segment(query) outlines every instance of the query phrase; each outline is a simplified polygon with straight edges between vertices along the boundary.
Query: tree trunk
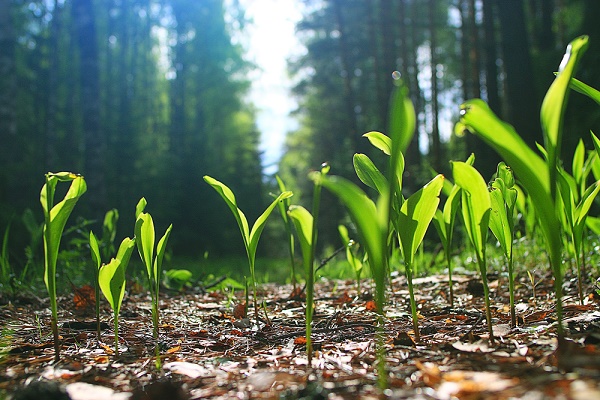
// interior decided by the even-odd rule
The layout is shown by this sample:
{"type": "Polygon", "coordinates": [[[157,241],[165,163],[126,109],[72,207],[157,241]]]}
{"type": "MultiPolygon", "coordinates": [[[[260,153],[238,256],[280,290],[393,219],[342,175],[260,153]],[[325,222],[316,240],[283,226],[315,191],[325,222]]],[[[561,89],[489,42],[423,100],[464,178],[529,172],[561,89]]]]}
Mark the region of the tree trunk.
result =
{"type": "MultiPolygon", "coordinates": [[[[16,108],[17,88],[15,60],[15,43],[16,39],[13,25],[11,8],[12,2],[6,1],[0,1],[0,144],[0,204],[6,204],[9,197],[10,190],[8,187],[10,181],[9,177],[10,173],[8,169],[11,165],[14,158],[14,151],[13,147],[16,140],[17,129],[16,122],[16,108]]],[[[0,220],[0,223],[5,222],[0,220]]]]}
{"type": "Polygon", "coordinates": [[[352,147],[357,149],[358,136],[358,131],[355,107],[355,99],[354,90],[352,84],[352,77],[354,73],[352,66],[350,64],[349,54],[349,49],[347,41],[347,35],[342,8],[341,0],[333,0],[333,4],[336,23],[339,33],[339,47],[342,69],[344,94],[345,99],[348,129],[347,133],[351,139],[352,147]]]}
{"type": "Polygon", "coordinates": [[[505,74],[506,100],[506,120],[513,125],[521,136],[531,147],[535,147],[535,142],[542,142],[539,120],[540,101],[535,92],[534,78],[527,31],[525,21],[523,0],[516,0],[509,2],[502,0],[495,0],[500,23],[501,41],[505,74]]]}
{"type": "Polygon", "coordinates": [[[428,12],[430,41],[429,45],[430,51],[431,85],[431,142],[430,155],[433,168],[437,171],[441,171],[442,163],[442,159],[440,137],[438,120],[439,116],[438,95],[437,64],[437,44],[436,29],[437,29],[435,16],[436,12],[435,8],[436,4],[436,0],[429,0],[429,14],[428,12]]]}
{"type": "Polygon", "coordinates": [[[73,19],[77,35],[80,59],[80,73],[82,120],[84,143],[84,172],[87,184],[92,194],[87,199],[93,218],[99,220],[106,210],[106,198],[107,194],[105,180],[105,166],[106,146],[105,137],[101,131],[100,118],[100,92],[98,51],[94,9],[92,0],[73,0],[73,19]]]}

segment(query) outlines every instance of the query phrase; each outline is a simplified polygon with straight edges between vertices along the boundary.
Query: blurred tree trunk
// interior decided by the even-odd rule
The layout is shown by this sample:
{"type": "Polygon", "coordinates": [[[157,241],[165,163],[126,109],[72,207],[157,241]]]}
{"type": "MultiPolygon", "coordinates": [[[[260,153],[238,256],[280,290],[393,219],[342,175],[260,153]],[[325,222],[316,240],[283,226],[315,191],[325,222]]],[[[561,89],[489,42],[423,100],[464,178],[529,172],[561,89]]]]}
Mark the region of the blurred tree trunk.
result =
{"type": "Polygon", "coordinates": [[[384,80],[382,95],[380,102],[383,117],[382,121],[383,127],[387,128],[389,124],[389,103],[391,92],[393,86],[391,76],[397,67],[396,62],[397,53],[395,44],[396,36],[393,28],[395,25],[393,18],[392,0],[381,0],[379,9],[380,15],[380,32],[382,40],[382,77],[384,80]]]}
{"type": "MultiPolygon", "coordinates": [[[[502,115],[502,106],[500,98],[498,80],[499,71],[497,62],[498,58],[494,10],[492,0],[482,0],[483,18],[483,36],[484,58],[484,70],[487,101],[491,109],[498,115],[502,115]]],[[[497,165],[500,161],[499,155],[487,145],[479,146],[478,152],[479,160],[484,162],[478,164],[484,177],[489,178],[496,171],[497,165]]]]}
{"type": "Polygon", "coordinates": [[[14,161],[14,154],[13,147],[17,136],[16,117],[17,77],[15,68],[15,42],[16,38],[12,18],[12,2],[6,1],[0,1],[0,144],[0,204],[5,204],[9,197],[9,181],[11,162],[14,161]]]}
{"type": "Polygon", "coordinates": [[[523,0],[516,0],[509,2],[502,0],[495,0],[500,24],[501,40],[505,75],[506,101],[505,119],[512,124],[521,136],[531,147],[535,147],[536,142],[542,142],[542,138],[539,121],[540,100],[536,95],[536,91],[527,29],[526,27],[523,0]]]}
{"type": "Polygon", "coordinates": [[[440,144],[439,121],[438,88],[437,71],[438,60],[437,55],[437,42],[436,31],[437,27],[436,20],[436,0],[429,0],[428,15],[430,42],[429,44],[430,54],[431,84],[431,142],[430,155],[433,168],[437,171],[441,171],[442,163],[441,142],[440,144]]]}
{"type": "Polygon", "coordinates": [[[355,108],[355,96],[352,81],[354,70],[350,62],[350,50],[347,41],[347,31],[343,11],[343,6],[340,0],[333,0],[334,13],[335,17],[335,22],[339,32],[339,49],[342,68],[343,84],[345,99],[348,128],[347,136],[351,138],[352,147],[357,149],[358,139],[358,131],[355,108]]]}
{"type": "Polygon", "coordinates": [[[45,150],[44,165],[46,171],[53,171],[59,168],[58,162],[57,145],[57,127],[56,121],[58,110],[58,78],[60,58],[60,54],[58,42],[61,32],[63,7],[55,0],[53,6],[53,12],[48,41],[48,89],[46,93],[46,109],[45,132],[44,136],[45,150]]]}
{"type": "Polygon", "coordinates": [[[106,205],[107,195],[105,176],[105,168],[106,146],[105,137],[101,131],[100,116],[100,92],[98,48],[93,0],[74,0],[72,5],[73,19],[77,36],[80,59],[80,73],[82,120],[84,140],[84,172],[88,188],[92,194],[88,198],[89,209],[92,218],[98,220],[102,217],[107,209],[106,205]]]}

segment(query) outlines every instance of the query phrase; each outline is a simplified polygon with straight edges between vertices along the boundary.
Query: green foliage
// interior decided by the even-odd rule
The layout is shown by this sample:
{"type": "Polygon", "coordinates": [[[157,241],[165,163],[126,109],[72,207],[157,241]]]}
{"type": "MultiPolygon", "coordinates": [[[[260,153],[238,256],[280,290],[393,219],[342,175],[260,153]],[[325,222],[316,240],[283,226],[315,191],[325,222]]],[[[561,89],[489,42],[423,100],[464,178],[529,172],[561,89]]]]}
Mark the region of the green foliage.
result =
{"type": "MultiPolygon", "coordinates": [[[[570,44],[560,66],[558,75],[545,96],[541,112],[541,121],[543,129],[547,156],[545,160],[528,147],[511,126],[501,121],[482,100],[476,99],[468,101],[461,106],[461,117],[456,129],[462,132],[465,128],[478,135],[501,155],[514,172],[530,197],[546,242],[555,281],[558,320],[562,321],[562,280],[561,256],[562,242],[556,197],[558,159],[560,151],[563,118],[568,96],[567,90],[579,61],[587,46],[587,36],[581,36],[570,44]]],[[[564,335],[562,322],[558,323],[559,335],[564,335]]]]}
{"type": "Polygon", "coordinates": [[[119,354],[118,329],[118,318],[125,291],[125,283],[126,285],[125,272],[135,245],[135,239],[125,238],[122,242],[118,250],[116,257],[112,259],[109,263],[104,265],[99,269],[98,278],[98,282],[101,290],[113,310],[113,315],[115,342],[115,353],[118,358],[119,354]]]}
{"type": "Polygon", "coordinates": [[[258,322],[257,289],[257,285],[255,273],[255,263],[256,253],[260,236],[266,224],[268,217],[280,201],[292,196],[292,192],[288,191],[282,193],[276,198],[272,202],[260,216],[259,216],[250,230],[246,216],[237,205],[237,201],[234,194],[229,187],[217,180],[209,176],[204,176],[204,180],[217,191],[232,212],[240,230],[248,258],[251,276],[253,283],[253,298],[256,317],[258,322]]]}
{"type": "Polygon", "coordinates": [[[60,358],[60,346],[58,334],[57,317],[56,276],[56,270],[58,254],[62,234],[67,220],[74,208],[78,200],[85,192],[87,188],[84,178],[82,176],[67,172],[46,173],[46,182],[42,188],[40,195],[40,200],[44,213],[45,220],[43,234],[45,262],[44,279],[49,295],[52,315],[51,318],[52,329],[54,338],[55,356],[57,362],[60,358]],[[58,182],[70,182],[69,188],[63,199],[55,205],[54,200],[55,192],[58,182]]]}

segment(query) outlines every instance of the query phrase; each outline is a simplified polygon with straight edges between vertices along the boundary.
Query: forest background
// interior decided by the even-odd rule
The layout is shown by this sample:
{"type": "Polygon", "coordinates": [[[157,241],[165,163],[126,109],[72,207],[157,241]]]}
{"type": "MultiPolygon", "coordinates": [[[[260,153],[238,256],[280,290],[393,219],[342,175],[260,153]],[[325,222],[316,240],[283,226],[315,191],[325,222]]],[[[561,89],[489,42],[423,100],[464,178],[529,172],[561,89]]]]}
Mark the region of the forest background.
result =
{"type": "MultiPolygon", "coordinates": [[[[43,220],[38,196],[47,171],[71,171],[83,174],[89,187],[73,214],[91,222],[79,225],[100,232],[104,213],[113,207],[120,211],[119,237],[132,233],[135,203],[144,195],[160,231],[172,222],[174,226],[169,245],[174,254],[193,257],[244,254],[236,223],[220,197],[201,178],[208,174],[231,186],[250,221],[255,219],[278,190],[273,175],[263,174],[255,107],[248,101],[249,73],[255,67],[245,58],[245,49],[233,39],[249,26],[242,6],[237,0],[4,0],[0,2],[0,235],[10,226],[8,252],[12,264],[22,268],[41,254],[41,241],[35,242],[35,229],[43,220]]],[[[448,174],[449,160],[464,160],[471,151],[477,155],[475,165],[488,180],[500,159],[473,136],[456,137],[452,131],[462,100],[481,96],[499,116],[510,122],[531,146],[541,141],[539,114],[542,96],[551,83],[567,42],[581,34],[590,35],[590,49],[578,78],[595,87],[600,87],[600,0],[286,0],[302,2],[304,15],[295,29],[307,52],[289,61],[289,70],[296,83],[293,93],[300,105],[294,113],[300,128],[288,134],[277,172],[295,194],[292,202],[309,206],[312,186],[306,174],[328,161],[333,173],[353,179],[352,154],[363,151],[382,165],[385,161],[360,135],[371,130],[387,131],[388,101],[393,86],[392,71],[398,71],[408,86],[418,114],[417,132],[406,155],[405,189],[410,193],[432,177],[432,170],[448,174]]],[[[567,116],[563,157],[567,161],[580,137],[587,141],[590,129],[600,133],[600,114],[584,96],[573,96],[567,116]]],[[[340,246],[336,225],[345,219],[343,208],[324,193],[319,241],[321,246],[340,246]]],[[[278,257],[286,253],[282,224],[268,224],[260,250],[264,256],[278,257]]]]}

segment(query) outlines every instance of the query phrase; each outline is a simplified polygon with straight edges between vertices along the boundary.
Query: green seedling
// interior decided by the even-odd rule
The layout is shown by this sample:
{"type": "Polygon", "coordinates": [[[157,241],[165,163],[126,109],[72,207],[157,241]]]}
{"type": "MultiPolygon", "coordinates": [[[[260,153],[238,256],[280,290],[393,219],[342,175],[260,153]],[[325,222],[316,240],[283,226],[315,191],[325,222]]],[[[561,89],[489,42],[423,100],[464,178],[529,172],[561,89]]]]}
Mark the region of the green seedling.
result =
{"type": "Polygon", "coordinates": [[[95,294],[95,305],[96,323],[97,339],[99,342],[101,338],[100,317],[100,298],[99,272],[101,268],[102,264],[102,260],[100,254],[100,249],[98,241],[93,232],[94,231],[90,231],[89,238],[89,243],[91,254],[92,259],[94,264],[95,294]]]}
{"type": "Polygon", "coordinates": [[[314,219],[308,210],[301,206],[292,205],[288,211],[289,218],[294,223],[298,237],[304,265],[306,280],[306,308],[305,312],[306,334],[306,346],[308,361],[310,367],[312,360],[312,342],[311,338],[312,326],[312,321],[314,306],[314,274],[313,241],[313,233],[314,219]]]}
{"type": "MultiPolygon", "coordinates": [[[[437,209],[434,217],[433,222],[442,243],[445,258],[448,271],[449,295],[449,303],[452,308],[454,305],[453,274],[452,257],[452,246],[456,216],[460,203],[460,198],[459,194],[460,188],[456,185],[451,184],[448,180],[444,180],[444,184],[450,187],[446,191],[447,197],[443,210],[437,209]]],[[[471,166],[474,161],[474,156],[470,156],[466,162],[471,166]]]]}
{"type": "Polygon", "coordinates": [[[97,340],[100,341],[101,332],[100,325],[100,290],[98,278],[99,271],[104,260],[108,261],[114,252],[114,242],[116,235],[116,226],[119,215],[117,209],[112,209],[105,214],[103,226],[103,233],[101,242],[102,247],[93,232],[90,230],[89,239],[89,245],[92,259],[94,263],[95,295],[95,307],[97,331],[97,340]]]}
{"type": "Polygon", "coordinates": [[[412,318],[416,342],[420,341],[417,310],[414,293],[413,280],[414,257],[436,212],[440,200],[439,197],[443,184],[444,179],[443,175],[438,175],[422,188],[404,201],[400,209],[396,228],[405,265],[405,271],[408,283],[412,318]]]}
{"type": "Polygon", "coordinates": [[[345,249],[346,258],[355,273],[357,285],[357,290],[360,294],[361,288],[361,278],[363,267],[366,262],[364,254],[362,257],[358,254],[359,244],[353,240],[349,236],[348,229],[343,225],[339,225],[338,230],[342,243],[344,243],[345,249]]]}
{"type": "Polygon", "coordinates": [[[266,224],[268,217],[280,201],[292,196],[292,192],[288,191],[282,193],[274,199],[264,212],[259,216],[250,230],[246,216],[238,206],[234,193],[226,185],[215,179],[209,176],[204,176],[204,180],[218,192],[232,212],[238,224],[242,237],[248,258],[253,288],[253,298],[256,320],[258,326],[257,283],[255,273],[255,263],[256,253],[260,236],[266,224]]]}
{"type": "Polygon", "coordinates": [[[357,228],[369,260],[369,264],[375,283],[375,299],[379,333],[377,346],[378,356],[378,369],[379,385],[383,388],[387,386],[387,373],[385,367],[385,356],[383,342],[383,333],[386,280],[388,268],[388,247],[387,242],[389,227],[389,210],[390,204],[387,193],[380,195],[377,205],[355,184],[344,178],[337,176],[325,176],[315,171],[309,176],[337,196],[346,207],[357,228]]]}
{"type": "Polygon", "coordinates": [[[561,256],[562,242],[556,197],[558,160],[562,135],[563,120],[568,98],[568,88],[580,59],[587,48],[588,36],[581,36],[571,42],[559,68],[559,73],[546,94],[541,108],[541,119],[547,156],[545,160],[528,147],[513,127],[500,120],[482,100],[478,99],[469,100],[461,106],[461,115],[456,130],[460,132],[467,130],[479,136],[500,154],[513,171],[530,197],[541,229],[544,236],[555,281],[556,309],[558,320],[558,334],[564,337],[564,328],[562,324],[562,286],[563,278],[561,264],[561,256]]]}
{"type": "Polygon", "coordinates": [[[463,220],[465,224],[467,235],[475,250],[479,269],[482,279],[486,312],[486,317],[490,342],[494,344],[489,295],[489,288],[487,278],[486,243],[488,232],[491,209],[491,201],[487,186],[483,178],[477,170],[472,166],[463,162],[451,162],[452,170],[456,185],[461,188],[461,207],[463,220]]]}
{"type": "Polygon", "coordinates": [[[12,278],[12,269],[10,265],[9,259],[8,246],[8,242],[10,230],[10,223],[6,228],[3,236],[2,245],[0,249],[0,286],[9,286],[11,282],[12,278]]]}
{"type": "MultiPolygon", "coordinates": [[[[594,201],[600,190],[600,181],[595,182],[590,186],[586,188],[585,185],[590,172],[591,172],[591,166],[597,156],[596,152],[592,152],[588,158],[587,163],[583,161],[584,148],[583,141],[580,141],[573,161],[573,177],[560,167],[558,176],[560,199],[562,203],[563,214],[566,226],[565,231],[569,233],[571,240],[571,246],[576,263],[578,279],[578,291],[580,303],[583,304],[584,297],[582,283],[582,270],[585,265],[584,241],[587,216],[594,201]]],[[[599,140],[592,134],[595,141],[599,140]]]]}
{"type": "MultiPolygon", "coordinates": [[[[317,226],[320,206],[321,190],[320,180],[316,180],[313,193],[313,215],[304,208],[299,206],[291,206],[288,212],[290,218],[294,223],[298,235],[303,258],[306,280],[306,345],[309,366],[312,360],[311,326],[314,307],[314,262],[316,253],[317,231],[317,226]]],[[[318,173],[322,177],[326,176],[331,168],[325,162],[318,173]]]]}
{"type": "Polygon", "coordinates": [[[186,269],[173,269],[165,271],[164,276],[163,282],[166,287],[173,290],[180,291],[185,287],[190,285],[190,282],[193,276],[192,272],[186,269]]]}
{"type": "Polygon", "coordinates": [[[60,359],[60,347],[58,331],[57,316],[56,271],[58,252],[62,234],[68,218],[72,212],[77,201],[85,192],[87,188],[83,177],[74,173],[64,172],[57,173],[48,173],[45,175],[46,181],[40,193],[40,201],[43,209],[45,221],[43,231],[44,252],[45,258],[44,280],[50,297],[51,313],[51,323],[53,335],[55,351],[55,360],[57,363],[60,359]],[[70,186],[62,201],[54,205],[54,199],[56,187],[59,182],[70,182],[70,186]]]}
{"type": "MultiPolygon", "coordinates": [[[[288,240],[288,250],[290,257],[291,275],[291,279],[293,287],[293,292],[297,291],[296,290],[296,285],[295,260],[295,241],[293,231],[293,223],[288,217],[287,211],[291,204],[290,199],[286,198],[278,203],[278,208],[283,221],[286,233],[288,240]]],[[[286,187],[284,183],[278,175],[276,175],[276,178],[280,192],[283,193],[287,191],[286,187]]]]}
{"type": "Polygon", "coordinates": [[[172,230],[172,223],[167,229],[155,248],[155,231],[153,219],[149,213],[144,212],[147,203],[144,197],[137,203],[136,210],[135,239],[140,257],[146,269],[150,287],[152,303],[153,337],[156,343],[156,367],[160,368],[160,362],[158,341],[159,327],[159,313],[158,309],[160,281],[162,274],[162,264],[168,239],[172,230]]]}
{"type": "Polygon", "coordinates": [[[102,266],[99,271],[98,280],[101,291],[109,303],[113,311],[115,350],[116,357],[120,356],[119,355],[118,326],[118,318],[125,291],[125,272],[135,245],[135,239],[125,238],[122,242],[118,250],[116,257],[112,259],[109,263],[102,266]]]}
{"type": "Polygon", "coordinates": [[[503,161],[498,164],[495,180],[492,183],[490,190],[490,196],[492,212],[491,212],[489,224],[490,229],[498,241],[502,249],[507,260],[507,265],[509,285],[509,305],[512,327],[516,327],[516,315],[515,310],[513,256],[513,249],[515,221],[514,220],[516,202],[518,191],[514,188],[515,182],[512,172],[503,161]]]}

